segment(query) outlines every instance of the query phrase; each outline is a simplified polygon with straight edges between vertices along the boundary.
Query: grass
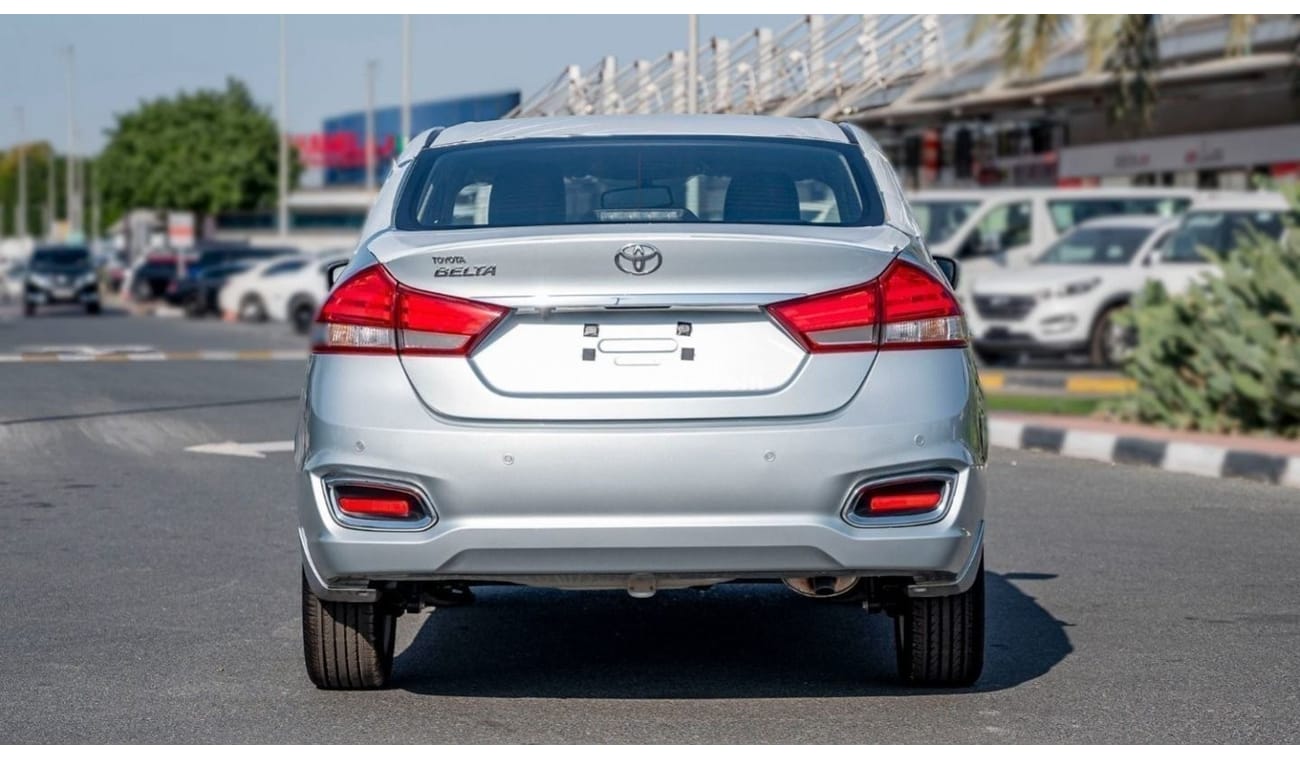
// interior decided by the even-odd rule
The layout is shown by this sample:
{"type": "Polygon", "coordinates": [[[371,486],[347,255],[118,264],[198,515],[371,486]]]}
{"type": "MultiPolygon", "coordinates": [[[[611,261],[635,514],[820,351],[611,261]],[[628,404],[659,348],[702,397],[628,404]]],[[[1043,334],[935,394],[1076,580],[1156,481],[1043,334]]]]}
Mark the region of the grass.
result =
{"type": "Polygon", "coordinates": [[[1036,395],[992,393],[986,395],[986,406],[989,411],[1015,412],[1031,414],[1049,414],[1083,416],[1091,415],[1104,400],[1099,398],[1058,395],[1036,395]]]}

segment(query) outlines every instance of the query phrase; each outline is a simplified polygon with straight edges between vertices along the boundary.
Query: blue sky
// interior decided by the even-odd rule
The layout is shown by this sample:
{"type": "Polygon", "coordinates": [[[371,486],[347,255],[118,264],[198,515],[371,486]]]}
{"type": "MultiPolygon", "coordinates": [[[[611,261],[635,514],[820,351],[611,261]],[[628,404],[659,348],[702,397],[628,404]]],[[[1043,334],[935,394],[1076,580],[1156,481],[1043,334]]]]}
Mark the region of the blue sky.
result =
{"type": "MultiPolygon", "coordinates": [[[[273,107],[278,93],[278,15],[258,16],[0,16],[0,147],[17,140],[16,106],[24,107],[28,139],[51,139],[61,151],[67,144],[66,65],[61,51],[70,44],[75,46],[79,153],[101,148],[113,114],[133,108],[140,100],[200,87],[220,87],[229,74],[247,81],[259,101],[273,107]]],[[[416,16],[413,20],[413,97],[417,101],[484,91],[522,89],[525,95],[559,74],[566,64],[591,65],[607,53],[628,61],[641,57],[654,59],[673,48],[685,48],[685,16],[497,16],[416,16]]],[[[378,59],[377,104],[396,104],[400,97],[400,16],[290,16],[287,21],[290,96],[289,125],[293,132],[318,131],[323,118],[364,106],[364,67],[366,59],[378,59]]],[[[701,47],[712,35],[734,38],[761,25],[778,31],[799,20],[799,16],[701,16],[701,47]]]]}

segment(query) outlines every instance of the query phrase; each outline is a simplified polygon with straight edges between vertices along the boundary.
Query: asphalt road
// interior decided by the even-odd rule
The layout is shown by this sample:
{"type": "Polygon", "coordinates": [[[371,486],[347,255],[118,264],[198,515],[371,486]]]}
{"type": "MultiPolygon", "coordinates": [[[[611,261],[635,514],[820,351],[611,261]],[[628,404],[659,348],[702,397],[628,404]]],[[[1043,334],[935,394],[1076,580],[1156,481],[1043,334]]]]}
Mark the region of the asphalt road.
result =
{"type": "MultiPolygon", "coordinates": [[[[818,603],[769,586],[730,586],[708,591],[665,592],[647,601],[620,594],[501,589],[481,591],[477,604],[401,618],[393,689],[380,693],[325,693],[313,688],[302,671],[290,454],[237,458],[184,451],[197,443],[285,440],[291,436],[303,366],[297,361],[0,363],[0,742],[1300,742],[1300,500],[1295,491],[1238,481],[1210,480],[1012,451],[994,453],[988,542],[989,630],[986,674],[974,689],[923,693],[900,687],[893,674],[889,623],[847,605],[818,603]]],[[[284,329],[114,316],[88,318],[69,314],[30,321],[0,318],[0,354],[35,345],[149,345],[168,350],[302,347],[284,329]]]]}

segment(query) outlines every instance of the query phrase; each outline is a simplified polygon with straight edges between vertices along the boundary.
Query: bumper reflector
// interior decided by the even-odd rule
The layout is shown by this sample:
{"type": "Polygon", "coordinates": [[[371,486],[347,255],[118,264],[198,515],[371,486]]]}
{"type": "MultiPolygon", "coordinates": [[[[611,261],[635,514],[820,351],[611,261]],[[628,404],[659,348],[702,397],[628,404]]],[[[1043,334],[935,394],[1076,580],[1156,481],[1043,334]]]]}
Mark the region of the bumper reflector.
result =
{"type": "Polygon", "coordinates": [[[337,488],[336,499],[339,509],[348,516],[370,518],[408,519],[419,514],[420,510],[413,496],[403,492],[378,488],[354,486],[346,486],[337,488]]]}

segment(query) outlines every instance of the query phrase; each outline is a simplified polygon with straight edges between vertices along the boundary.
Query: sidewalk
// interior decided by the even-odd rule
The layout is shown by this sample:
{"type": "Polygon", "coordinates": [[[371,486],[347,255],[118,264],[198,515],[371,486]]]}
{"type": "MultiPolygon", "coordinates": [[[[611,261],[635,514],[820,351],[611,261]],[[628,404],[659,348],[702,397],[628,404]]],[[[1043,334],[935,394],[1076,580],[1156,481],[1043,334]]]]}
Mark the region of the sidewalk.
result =
{"type": "Polygon", "coordinates": [[[1115,463],[1151,466],[1174,472],[1212,477],[1241,478],[1300,488],[1300,441],[1273,438],[1188,432],[1081,417],[997,413],[990,415],[989,428],[991,445],[1009,448],[1043,450],[1068,456],[1115,463]]]}

